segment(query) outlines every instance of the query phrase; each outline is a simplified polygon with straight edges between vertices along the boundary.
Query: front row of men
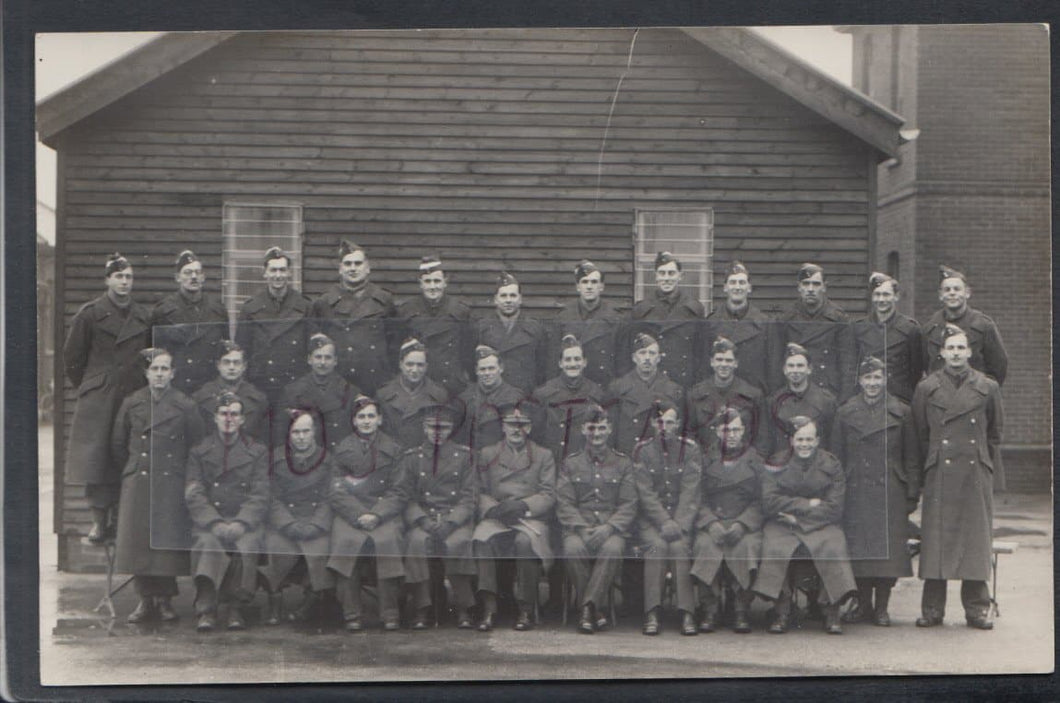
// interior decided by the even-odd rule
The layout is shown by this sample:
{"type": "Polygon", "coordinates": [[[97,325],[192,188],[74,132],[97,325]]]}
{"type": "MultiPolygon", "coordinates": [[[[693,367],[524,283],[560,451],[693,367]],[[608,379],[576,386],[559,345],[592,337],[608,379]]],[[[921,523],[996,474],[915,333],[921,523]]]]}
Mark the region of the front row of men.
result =
{"type": "Polygon", "coordinates": [[[384,433],[381,402],[361,395],[351,404],[352,431],[332,448],[326,411],[310,404],[292,411],[282,445],[271,450],[243,432],[248,406],[240,395],[225,390],[212,404],[213,429],[206,431],[198,404],[173,387],[173,357],[161,349],[146,350],[148,386],[123,401],[113,435],[113,449],[124,461],[117,543],[117,570],[132,574],[140,602],[129,621],[176,618],[171,604],[178,574],[194,575],[199,630],[244,628],[242,609],[261,586],[269,595],[265,622],[280,623],[283,587],[302,583],[308,595],[293,616],[302,617],[331,591],[340,603],[346,630],[364,628],[363,586],[374,577],[384,629],[398,629],[401,579],[411,588],[415,612],[412,629],[426,628],[432,599],[427,558],[442,556],[460,628],[471,628],[476,575],[481,631],[492,630],[498,609],[497,559],[515,558],[516,630],[533,628],[540,572],[550,568],[558,544],[580,613],[578,630],[588,634],[608,624],[604,611],[624,557],[634,546],[644,558],[646,635],[658,634],[664,574],[671,572],[684,635],[715,630],[724,593],[732,593],[735,631],[749,632],[748,608],[755,593],[774,602],[770,632],[785,632],[801,570],[812,565],[820,584],[809,589],[823,608],[827,632],[840,634],[839,605],[857,593],[851,617],[888,625],[888,595],[896,577],[911,575],[904,530],[923,484],[925,501],[921,577],[926,579],[920,627],[941,624],[945,605],[945,579],[963,578],[962,598],[969,626],[989,630],[990,486],[1002,421],[997,383],[969,367],[968,336],[951,326],[944,344],[945,367],[918,385],[911,410],[887,394],[884,362],[869,357],[859,368],[860,393],[838,409],[831,429],[835,455],[821,448],[821,420],[799,414],[790,418],[790,448],[765,462],[752,446],[741,408],[725,406],[710,425],[718,440],[703,454],[698,443],[685,437],[681,405],[660,398],[649,412],[654,432],[627,455],[612,448],[613,419],[594,403],[577,420],[585,448],[562,457],[558,471],[552,450],[528,439],[533,420],[517,402],[501,411],[502,439],[474,451],[452,439],[464,413],[446,404],[425,405],[418,413],[424,439],[409,450],[384,433]],[[983,498],[982,516],[963,514],[959,528],[942,520],[952,496],[972,491],[983,498]],[[700,620],[696,622],[695,583],[699,582],[700,620]]]}

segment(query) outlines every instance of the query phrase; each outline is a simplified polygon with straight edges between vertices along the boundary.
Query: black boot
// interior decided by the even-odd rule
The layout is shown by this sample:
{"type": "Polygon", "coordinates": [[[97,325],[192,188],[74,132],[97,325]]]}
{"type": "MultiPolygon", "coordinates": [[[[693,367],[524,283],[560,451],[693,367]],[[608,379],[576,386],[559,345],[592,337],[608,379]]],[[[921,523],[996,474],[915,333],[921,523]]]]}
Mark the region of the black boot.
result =
{"type": "Polygon", "coordinates": [[[867,621],[873,618],[873,601],[872,599],[873,591],[872,587],[859,584],[856,599],[853,607],[842,616],[842,622],[853,623],[867,621]]]}
{"type": "Polygon", "coordinates": [[[314,591],[306,589],[303,601],[298,606],[290,615],[290,620],[297,622],[302,622],[307,621],[314,608],[320,599],[320,594],[314,591]]]}
{"type": "Polygon", "coordinates": [[[891,590],[891,586],[882,586],[876,588],[873,621],[874,625],[886,627],[891,624],[888,611],[888,607],[891,590]]]}
{"type": "Polygon", "coordinates": [[[263,623],[268,626],[274,626],[279,625],[282,619],[282,592],[278,591],[276,592],[267,592],[267,598],[266,615],[263,623]]]}
{"type": "Polygon", "coordinates": [[[595,622],[595,614],[593,605],[589,603],[583,606],[579,620],[578,627],[578,632],[584,634],[593,634],[595,631],[594,620],[595,622]]]}
{"type": "Polygon", "coordinates": [[[160,596],[155,598],[156,609],[160,620],[164,622],[172,622],[178,620],[178,616],[172,606],[170,596],[160,596]]]}
{"type": "Polygon", "coordinates": [[[154,619],[157,614],[153,597],[148,596],[142,598],[134,610],[127,617],[127,622],[134,624],[142,623],[154,619]]]}
{"type": "Polygon", "coordinates": [[[86,539],[93,544],[102,544],[107,538],[107,530],[108,510],[105,508],[99,508],[93,507],[91,510],[92,524],[89,532],[86,539]]]}
{"type": "Polygon", "coordinates": [[[840,623],[839,606],[834,604],[824,606],[822,609],[824,617],[824,629],[829,634],[839,635],[843,633],[842,627],[840,623]]]}

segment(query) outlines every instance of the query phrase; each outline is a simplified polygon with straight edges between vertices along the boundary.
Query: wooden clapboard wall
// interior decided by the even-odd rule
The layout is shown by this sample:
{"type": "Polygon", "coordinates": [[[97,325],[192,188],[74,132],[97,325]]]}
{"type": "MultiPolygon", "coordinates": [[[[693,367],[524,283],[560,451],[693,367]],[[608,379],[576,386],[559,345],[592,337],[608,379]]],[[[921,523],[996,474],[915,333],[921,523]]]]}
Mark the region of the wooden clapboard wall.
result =
{"type": "MultiPolygon", "coordinates": [[[[150,303],[174,288],[172,262],[179,249],[191,247],[204,258],[210,292],[220,295],[221,210],[224,200],[300,203],[304,208],[304,290],[313,297],[337,279],[336,244],[347,237],[369,249],[374,280],[402,297],[416,294],[415,269],[420,255],[437,251],[447,263],[452,291],[479,308],[488,308],[494,275],[503,267],[517,272],[529,313],[546,317],[573,293],[572,269],[577,260],[590,257],[606,271],[608,295],[627,307],[632,302],[633,214],[636,207],[711,207],[715,214],[715,270],[737,256],[752,269],[756,302],[768,309],[786,304],[794,295],[794,270],[805,260],[825,264],[831,296],[853,313],[864,311],[875,157],[869,146],[680,32],[663,29],[640,30],[632,49],[633,29],[575,30],[378,31],[359,33],[242,33],[60,134],[60,243],[61,312],[65,325],[83,302],[101,292],[103,255],[117,248],[135,262],[137,299],[150,303]]],[[[77,487],[62,486],[56,529],[80,531],[86,516],[77,487]]],[[[61,414],[67,426],[73,409],[69,384],[61,414]]],[[[57,432],[57,457],[62,457],[63,432],[57,432]]]]}

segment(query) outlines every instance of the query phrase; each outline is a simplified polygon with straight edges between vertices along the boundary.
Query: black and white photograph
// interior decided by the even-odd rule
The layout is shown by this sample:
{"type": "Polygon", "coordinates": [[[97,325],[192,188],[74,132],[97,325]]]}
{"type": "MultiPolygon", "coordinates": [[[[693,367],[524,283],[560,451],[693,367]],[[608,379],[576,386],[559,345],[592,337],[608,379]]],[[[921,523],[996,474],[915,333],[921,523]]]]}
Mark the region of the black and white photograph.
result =
{"type": "Polygon", "coordinates": [[[47,686],[1051,674],[1054,665],[1050,91],[1049,26],[1028,24],[424,28],[40,33],[35,36],[40,684],[47,686]]]}

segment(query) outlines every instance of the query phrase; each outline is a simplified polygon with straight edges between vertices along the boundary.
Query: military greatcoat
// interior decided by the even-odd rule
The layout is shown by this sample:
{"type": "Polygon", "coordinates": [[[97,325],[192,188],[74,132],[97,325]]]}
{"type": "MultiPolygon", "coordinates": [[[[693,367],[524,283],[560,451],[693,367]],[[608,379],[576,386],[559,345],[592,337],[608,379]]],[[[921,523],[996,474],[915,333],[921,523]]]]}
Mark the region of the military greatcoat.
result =
{"type": "Polygon", "coordinates": [[[786,344],[793,342],[805,347],[810,356],[809,362],[812,369],[810,384],[829,390],[840,402],[853,394],[857,375],[855,353],[849,318],[844,310],[830,300],[826,300],[815,313],[810,313],[799,299],[778,319],[777,342],[774,346],[774,358],[770,368],[775,369],[774,385],[781,383],[786,344]]]}
{"type": "Polygon", "coordinates": [[[504,368],[504,380],[527,395],[544,380],[547,351],[546,329],[542,323],[521,313],[517,317],[509,333],[497,312],[492,312],[477,322],[476,344],[489,346],[498,352],[500,361],[504,368]]]}
{"type": "Polygon", "coordinates": [[[400,376],[394,378],[379,389],[376,398],[379,402],[387,434],[394,438],[403,448],[408,449],[419,445],[424,439],[422,418],[419,413],[422,408],[448,402],[449,392],[439,384],[429,378],[425,378],[419,388],[411,392],[405,387],[400,376]]]}
{"type": "Polygon", "coordinates": [[[936,311],[923,327],[924,334],[925,372],[930,373],[941,369],[944,364],[941,354],[943,343],[943,336],[946,324],[954,324],[968,334],[968,342],[972,355],[969,361],[969,365],[991,377],[1000,385],[1004,383],[1007,373],[1008,357],[996,324],[989,316],[974,308],[968,307],[960,317],[949,319],[943,310],[936,311]]]}
{"type": "Polygon", "coordinates": [[[340,285],[333,286],[312,303],[310,325],[312,332],[323,332],[335,342],[338,359],[338,373],[370,395],[391,375],[394,369],[391,356],[388,352],[388,334],[387,319],[397,315],[392,294],[369,281],[363,288],[355,292],[347,290],[340,285]]]}
{"type": "Polygon", "coordinates": [[[501,418],[504,407],[515,405],[524,400],[525,394],[520,390],[503,381],[495,387],[485,392],[477,382],[471,384],[458,397],[458,405],[465,409],[465,415],[454,441],[469,446],[474,452],[502,440],[501,418]]]}
{"type": "Polygon", "coordinates": [[[709,363],[712,344],[720,336],[726,337],[736,345],[735,355],[740,363],[736,374],[758,388],[764,393],[774,386],[778,374],[771,366],[775,359],[774,348],[777,325],[771,322],[771,318],[751,303],[742,313],[733,313],[723,301],[707,316],[704,329],[702,362],[698,371],[698,378],[709,379],[713,373],[709,363]]]}
{"type": "Polygon", "coordinates": [[[552,373],[561,356],[561,343],[563,335],[572,334],[578,339],[587,363],[584,375],[595,383],[604,386],[614,378],[618,335],[623,317],[611,302],[602,299],[596,308],[588,310],[580,298],[563,306],[554,319],[547,322],[549,339],[545,374],[552,373]]]}
{"type": "Polygon", "coordinates": [[[323,378],[319,378],[311,372],[297,379],[286,387],[283,392],[280,407],[273,410],[273,438],[287,438],[290,420],[286,410],[293,409],[312,409],[323,417],[322,437],[317,438],[329,452],[334,453],[341,442],[353,431],[351,412],[353,401],[361,392],[337,373],[333,373],[323,378]]]}
{"type": "Polygon", "coordinates": [[[705,310],[702,304],[683,291],[678,290],[676,295],[665,296],[656,289],[644,299],[635,304],[631,312],[631,321],[623,331],[619,344],[616,373],[624,373],[632,368],[632,342],[636,333],[643,331],[651,335],[658,341],[662,355],[659,368],[683,388],[689,388],[694,384],[702,356],[703,321],[705,310]]]}
{"type": "Polygon", "coordinates": [[[831,448],[830,434],[837,406],[835,397],[829,390],[810,384],[803,392],[797,393],[786,387],[782,387],[770,395],[765,402],[766,420],[764,429],[768,431],[769,439],[767,456],[771,462],[782,463],[790,453],[791,420],[797,416],[805,416],[815,421],[822,447],[831,448]],[[785,459],[775,460],[777,454],[785,454],[785,459]]]}
{"type": "Polygon", "coordinates": [[[247,363],[247,378],[255,386],[267,394],[271,401],[275,402],[283,388],[297,378],[305,366],[307,355],[307,336],[306,321],[311,305],[307,296],[290,287],[282,298],[275,298],[265,289],[243,303],[237,323],[236,340],[244,350],[247,363]]]}
{"type": "Polygon", "coordinates": [[[471,380],[470,361],[473,357],[474,331],[471,320],[471,309],[466,303],[445,294],[437,305],[432,305],[421,295],[405,301],[398,306],[397,313],[403,328],[403,337],[415,337],[426,346],[428,362],[428,376],[451,393],[459,393],[471,380]]]}
{"type": "Polygon", "coordinates": [[[696,438],[705,451],[717,444],[718,440],[714,425],[727,408],[732,408],[739,412],[744,425],[745,439],[761,450],[767,450],[770,439],[767,424],[768,418],[762,393],[755,385],[737,376],[728,387],[720,388],[711,376],[696,385],[690,390],[687,398],[688,414],[685,431],[687,435],[696,438]]]}
{"type": "Polygon", "coordinates": [[[887,362],[887,391],[906,404],[910,403],[916,384],[920,381],[924,368],[924,353],[923,335],[919,325],[914,319],[896,312],[885,323],[878,322],[874,312],[853,322],[853,333],[858,363],[870,355],[887,362]]]}
{"type": "MultiPolygon", "coordinates": [[[[683,409],[684,389],[668,377],[662,371],[658,371],[649,381],[644,381],[635,369],[612,382],[607,390],[605,405],[614,420],[614,443],[617,450],[624,453],[632,451],[637,442],[651,432],[651,413],[654,403],[659,400],[668,400],[683,409]]],[[[687,415],[682,409],[679,414],[683,417],[687,415]]]]}
{"type": "Polygon", "coordinates": [[[229,338],[228,314],[223,303],[205,292],[198,301],[192,301],[179,291],[166,296],[157,303],[151,313],[151,325],[153,329],[153,339],[152,346],[164,348],[173,355],[174,386],[189,396],[216,375],[216,363],[221,351],[221,342],[229,338]]]}
{"type": "Polygon", "coordinates": [[[626,455],[607,447],[596,457],[588,448],[567,457],[560,470],[556,488],[557,501],[557,516],[565,534],[578,534],[579,530],[609,524],[617,535],[628,539],[638,511],[638,495],[632,460],[626,455]]]}
{"type": "Polygon", "coordinates": [[[604,390],[593,381],[583,375],[570,385],[565,376],[560,375],[551,379],[532,393],[530,400],[533,416],[535,440],[553,452],[556,459],[560,461],[566,456],[584,447],[584,438],[581,428],[593,404],[601,403],[604,398],[604,390]]]}
{"type": "Polygon", "coordinates": [[[270,427],[271,421],[269,401],[265,394],[245,379],[241,379],[234,388],[229,388],[217,377],[202,386],[191,396],[198,406],[205,426],[213,426],[217,399],[220,394],[227,391],[235,393],[242,401],[243,413],[245,420],[242,430],[244,434],[271,447],[270,427]]]}

